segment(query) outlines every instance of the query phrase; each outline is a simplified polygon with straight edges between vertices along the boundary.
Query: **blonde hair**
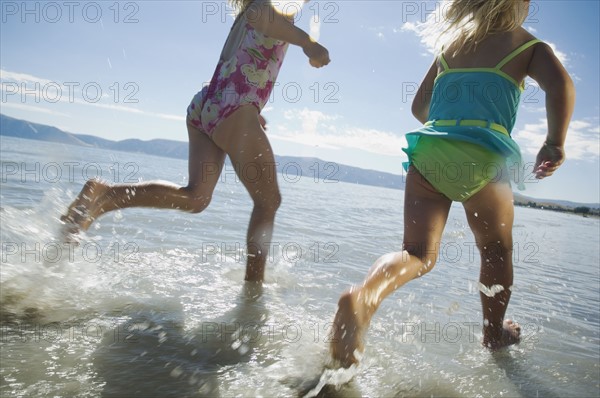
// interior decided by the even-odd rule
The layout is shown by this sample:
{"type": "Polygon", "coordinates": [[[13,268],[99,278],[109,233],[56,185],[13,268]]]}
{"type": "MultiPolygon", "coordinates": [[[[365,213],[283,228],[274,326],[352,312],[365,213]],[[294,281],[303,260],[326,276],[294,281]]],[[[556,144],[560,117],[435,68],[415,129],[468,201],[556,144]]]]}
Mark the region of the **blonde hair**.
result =
{"type": "Polygon", "coordinates": [[[476,46],[489,34],[511,31],[521,26],[526,18],[524,0],[453,0],[443,11],[443,16],[447,23],[444,33],[451,34],[452,40],[455,44],[454,48],[456,53],[464,49],[467,52],[475,50],[476,46]]]}
{"type": "Polygon", "coordinates": [[[231,6],[236,9],[237,13],[242,13],[253,0],[228,0],[231,6]]]}

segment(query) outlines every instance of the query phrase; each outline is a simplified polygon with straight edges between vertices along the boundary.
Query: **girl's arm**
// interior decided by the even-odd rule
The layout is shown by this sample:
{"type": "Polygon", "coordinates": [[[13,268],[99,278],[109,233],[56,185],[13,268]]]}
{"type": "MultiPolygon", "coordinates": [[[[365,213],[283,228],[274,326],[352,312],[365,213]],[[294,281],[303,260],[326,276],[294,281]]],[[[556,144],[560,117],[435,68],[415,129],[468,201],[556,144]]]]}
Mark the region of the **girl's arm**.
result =
{"type": "Polygon", "coordinates": [[[552,175],[565,160],[564,145],[568,128],[573,112],[575,100],[575,89],[571,78],[550,47],[544,43],[535,47],[528,69],[528,75],[538,83],[546,95],[546,107],[548,130],[545,142],[537,156],[534,172],[537,178],[542,178],[552,175]]]}
{"type": "Polygon", "coordinates": [[[270,1],[260,0],[254,2],[247,10],[246,18],[248,22],[253,28],[269,37],[289,43],[301,47],[310,60],[311,65],[315,67],[320,67],[326,65],[330,62],[328,50],[327,49],[311,39],[309,35],[301,29],[297,27],[290,21],[289,17],[282,14],[272,6],[270,1]]]}
{"type": "Polygon", "coordinates": [[[424,124],[428,120],[429,110],[433,89],[435,79],[438,73],[437,60],[434,62],[424,78],[413,101],[411,110],[416,119],[424,124]]]}

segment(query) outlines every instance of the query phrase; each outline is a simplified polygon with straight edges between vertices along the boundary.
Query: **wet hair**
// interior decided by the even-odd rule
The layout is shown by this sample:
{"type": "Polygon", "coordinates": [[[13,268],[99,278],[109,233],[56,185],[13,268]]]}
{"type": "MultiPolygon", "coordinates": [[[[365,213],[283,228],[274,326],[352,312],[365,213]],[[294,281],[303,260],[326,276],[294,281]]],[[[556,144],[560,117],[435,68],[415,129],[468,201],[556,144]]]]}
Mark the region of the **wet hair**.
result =
{"type": "Polygon", "coordinates": [[[443,16],[446,21],[447,26],[444,32],[451,35],[456,45],[455,52],[463,50],[467,52],[475,50],[477,44],[490,34],[511,31],[521,26],[526,17],[524,0],[451,0],[443,10],[443,16]]]}

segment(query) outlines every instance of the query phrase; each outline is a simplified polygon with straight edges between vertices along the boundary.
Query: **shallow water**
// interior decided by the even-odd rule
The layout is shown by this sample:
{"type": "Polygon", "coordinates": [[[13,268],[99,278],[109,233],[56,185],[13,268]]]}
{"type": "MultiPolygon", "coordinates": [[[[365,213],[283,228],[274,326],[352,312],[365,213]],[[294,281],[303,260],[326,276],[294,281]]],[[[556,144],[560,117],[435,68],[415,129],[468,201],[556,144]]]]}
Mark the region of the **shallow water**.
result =
{"type": "Polygon", "coordinates": [[[142,209],[117,212],[101,217],[76,248],[57,242],[58,218],[81,187],[85,177],[101,176],[111,181],[164,179],[184,185],[187,166],[185,161],[2,137],[1,246],[1,339],[0,392],[1,396],[166,397],[315,395],[317,382],[340,385],[319,391],[321,396],[467,396],[566,397],[599,396],[600,380],[599,316],[600,288],[600,223],[595,219],[517,207],[514,234],[515,283],[508,315],[523,326],[523,340],[519,345],[494,355],[481,348],[481,315],[478,293],[478,255],[461,206],[453,206],[442,244],[441,262],[426,277],[408,284],[386,300],[372,322],[362,363],[357,370],[321,372],[327,361],[327,338],[339,294],[351,284],[360,282],[373,261],[382,254],[399,249],[402,238],[402,191],[279,175],[284,202],[277,216],[265,286],[244,285],[244,236],[252,205],[248,196],[229,168],[217,188],[211,206],[200,215],[142,209]]]}

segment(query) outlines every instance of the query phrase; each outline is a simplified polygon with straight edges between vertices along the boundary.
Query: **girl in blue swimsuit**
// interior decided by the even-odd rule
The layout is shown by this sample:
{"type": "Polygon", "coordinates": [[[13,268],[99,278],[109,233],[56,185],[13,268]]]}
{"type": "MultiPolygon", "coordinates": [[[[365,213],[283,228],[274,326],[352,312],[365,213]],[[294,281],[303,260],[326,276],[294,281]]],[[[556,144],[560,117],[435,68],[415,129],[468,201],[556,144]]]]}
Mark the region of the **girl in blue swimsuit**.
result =
{"type": "Polygon", "coordinates": [[[427,73],[413,102],[412,110],[415,117],[424,124],[422,128],[407,135],[408,147],[405,151],[408,155],[404,208],[404,242],[402,251],[386,254],[374,263],[363,283],[348,290],[340,298],[335,318],[331,347],[332,357],[346,367],[358,361],[356,354],[363,351],[363,338],[372,317],[384,298],[406,283],[431,271],[437,261],[441,238],[452,201],[461,201],[481,255],[480,287],[483,317],[483,344],[492,350],[519,342],[520,325],[504,318],[513,282],[512,255],[513,196],[510,180],[516,180],[518,186],[522,188],[521,161],[519,146],[511,139],[524,78],[531,76],[545,92],[549,132],[537,156],[534,172],[539,180],[552,175],[564,160],[564,143],[574,104],[574,88],[571,79],[549,46],[539,41],[521,26],[527,16],[530,4],[528,0],[454,0],[446,10],[448,32],[455,33],[454,38],[441,52],[427,73]]]}

